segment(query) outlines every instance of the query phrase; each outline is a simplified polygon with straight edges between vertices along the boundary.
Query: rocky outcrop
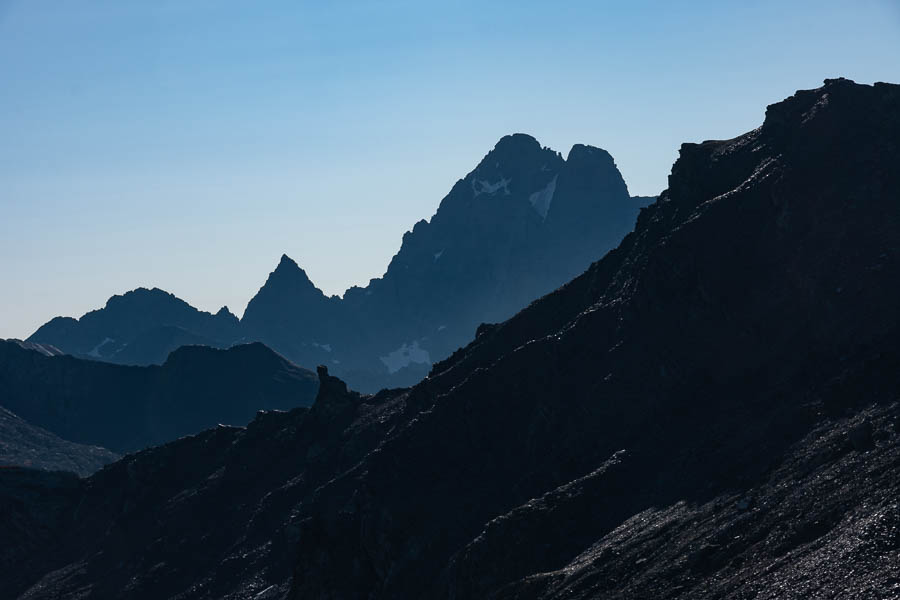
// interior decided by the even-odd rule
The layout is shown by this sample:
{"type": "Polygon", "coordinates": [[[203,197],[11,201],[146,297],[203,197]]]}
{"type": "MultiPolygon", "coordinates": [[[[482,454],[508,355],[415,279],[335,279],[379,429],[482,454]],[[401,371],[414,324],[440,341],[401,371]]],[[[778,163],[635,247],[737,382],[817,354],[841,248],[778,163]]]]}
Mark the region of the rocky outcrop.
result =
{"type": "Polygon", "coordinates": [[[100,445],[119,452],[133,451],[195,433],[220,423],[244,426],[261,409],[287,409],[310,404],[317,393],[316,375],[294,365],[261,344],[239,345],[225,351],[202,346],[185,346],[172,353],[163,366],[131,367],[79,359],[69,356],[47,356],[10,342],[0,342],[0,395],[6,407],[31,424],[48,430],[66,439],[85,444],[100,445]]]}
{"type": "MultiPolygon", "coordinates": [[[[81,482],[42,484],[41,504],[14,502],[0,512],[0,524],[40,522],[44,511],[54,533],[15,528],[21,550],[4,553],[0,573],[16,597],[153,598],[485,598],[535,600],[562,598],[779,598],[891,596],[900,577],[898,557],[900,435],[895,428],[900,380],[900,170],[900,87],[833,80],[769,108],[764,126],[736,139],[684,145],[665,193],[640,215],[635,232],[587,272],[502,323],[481,328],[475,341],[436,366],[416,387],[358,396],[322,368],[320,392],[312,408],[260,416],[245,429],[223,427],[128,457],[81,482]]],[[[22,473],[0,474],[0,488],[21,497],[22,473]]]]}

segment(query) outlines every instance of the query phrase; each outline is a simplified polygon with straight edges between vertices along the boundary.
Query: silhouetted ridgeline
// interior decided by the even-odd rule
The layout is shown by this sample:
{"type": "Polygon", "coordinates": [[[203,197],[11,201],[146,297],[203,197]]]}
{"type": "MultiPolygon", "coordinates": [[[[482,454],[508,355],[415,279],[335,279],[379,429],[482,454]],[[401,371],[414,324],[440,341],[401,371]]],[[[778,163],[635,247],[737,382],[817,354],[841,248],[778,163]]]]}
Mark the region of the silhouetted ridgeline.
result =
{"type": "Polygon", "coordinates": [[[641,213],[635,232],[587,272],[499,325],[482,328],[474,343],[434,367],[430,377],[414,387],[361,397],[321,367],[319,394],[312,408],[259,416],[245,429],[221,427],[125,458],[80,483],[25,471],[0,474],[5,506],[0,512],[0,531],[11,531],[0,561],[0,578],[14,597],[148,598],[422,598],[470,599],[643,598],[890,598],[900,578],[898,401],[900,362],[900,86],[831,80],[769,107],[762,127],[732,140],[684,144],[661,199],[641,213]],[[41,504],[17,501],[38,493],[41,504]]]}
{"type": "Polygon", "coordinates": [[[470,342],[479,323],[504,320],[528,304],[579,274],[613,247],[633,228],[639,208],[653,198],[631,198],[610,154],[598,148],[576,144],[565,158],[523,133],[503,137],[470,174],[455,184],[430,221],[422,220],[407,234],[383,277],[347,291],[343,298],[325,296],[294,261],[285,255],[247,307],[241,322],[224,307],[216,315],[200,312],[164,291],[140,289],[110,299],[106,307],[76,319],[58,317],[40,328],[28,340],[51,344],[73,355],[123,364],[160,364],[178,346],[195,343],[224,348],[241,341],[260,340],[299,365],[326,364],[358,388],[371,391],[415,383],[427,373],[433,363],[470,342]]]}
{"type": "Polygon", "coordinates": [[[139,365],[162,364],[173,350],[185,345],[205,345],[213,347],[228,347],[241,341],[240,322],[225,306],[214,315],[198,310],[164,290],[140,288],[124,294],[111,297],[104,308],[89,312],[77,320],[69,317],[56,317],[41,327],[28,338],[29,342],[49,344],[68,354],[78,357],[122,364],[139,365]]]}

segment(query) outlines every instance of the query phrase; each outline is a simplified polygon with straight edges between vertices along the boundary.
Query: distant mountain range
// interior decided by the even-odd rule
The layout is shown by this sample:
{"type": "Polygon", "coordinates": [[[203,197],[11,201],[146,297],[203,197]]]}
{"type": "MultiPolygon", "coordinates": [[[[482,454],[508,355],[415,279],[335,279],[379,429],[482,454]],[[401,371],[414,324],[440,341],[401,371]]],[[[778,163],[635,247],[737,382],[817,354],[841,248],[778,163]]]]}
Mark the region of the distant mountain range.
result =
{"type": "Polygon", "coordinates": [[[140,288],[124,294],[111,297],[104,308],[92,311],[77,319],[66,317],[56,317],[38,329],[27,341],[48,344],[72,356],[129,365],[163,364],[172,350],[187,345],[204,345],[222,348],[241,342],[241,329],[239,320],[224,306],[216,315],[200,311],[163,290],[140,288]]]}
{"type": "Polygon", "coordinates": [[[12,341],[0,341],[0,404],[29,423],[73,442],[102,446],[120,453],[134,451],[173,440],[219,424],[245,425],[262,409],[289,409],[312,404],[319,381],[314,373],[298,367],[259,343],[234,346],[227,350],[198,346],[184,346],[170,354],[162,366],[123,366],[65,356],[51,356],[50,352],[12,341]]]}
{"type": "Polygon", "coordinates": [[[28,341],[48,344],[75,356],[123,364],[161,364],[172,350],[191,343],[226,348],[236,343],[259,340],[299,365],[326,364],[360,390],[412,384],[422,378],[434,364],[471,340],[479,323],[500,321],[577,275],[612,248],[632,229],[639,209],[654,198],[632,198],[609,152],[589,146],[575,145],[566,158],[523,133],[503,137],[470,174],[455,184],[430,221],[420,221],[403,238],[401,246],[382,278],[372,279],[365,288],[351,287],[342,298],[325,296],[294,261],[285,255],[247,307],[240,321],[224,306],[216,315],[199,311],[165,291],[140,289],[110,298],[105,307],[78,318],[56,317],[30,336],[28,341]]]}
{"type": "MultiPolygon", "coordinates": [[[[440,363],[416,386],[361,396],[320,366],[318,395],[313,406],[284,413],[261,413],[246,427],[219,427],[123,458],[86,480],[23,469],[0,469],[0,576],[6,596],[25,600],[388,599],[498,600],[894,598],[900,581],[900,207],[900,85],[859,85],[840,78],[771,105],[761,127],[733,139],[682,145],[666,189],[619,246],[580,275],[500,324],[480,327],[475,340],[440,363]]],[[[440,250],[410,246],[408,263],[402,251],[390,268],[403,272],[440,250]]],[[[516,179],[504,171],[475,190],[509,188],[516,179]]],[[[31,353],[34,361],[74,361],[31,353]]]]}

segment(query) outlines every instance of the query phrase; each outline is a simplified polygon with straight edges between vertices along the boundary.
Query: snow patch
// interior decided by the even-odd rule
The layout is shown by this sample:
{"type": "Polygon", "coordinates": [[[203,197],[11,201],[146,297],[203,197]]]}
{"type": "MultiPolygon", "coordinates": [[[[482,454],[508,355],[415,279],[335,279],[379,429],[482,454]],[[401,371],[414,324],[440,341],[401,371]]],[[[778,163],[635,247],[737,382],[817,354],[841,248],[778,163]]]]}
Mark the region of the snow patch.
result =
{"type": "Polygon", "coordinates": [[[419,347],[418,341],[414,341],[410,343],[405,343],[399,348],[385,356],[379,358],[385,365],[391,374],[396,372],[412,363],[423,364],[431,364],[430,357],[427,351],[419,347]]]}
{"type": "Polygon", "coordinates": [[[529,202],[539,215],[545,220],[555,192],[557,180],[557,176],[554,176],[552,180],[548,183],[546,187],[539,191],[534,193],[529,196],[529,202]]]}
{"type": "Polygon", "coordinates": [[[96,358],[101,358],[100,350],[105,344],[116,341],[110,338],[106,337],[105,339],[98,344],[90,351],[86,355],[96,358]]]}
{"type": "Polygon", "coordinates": [[[492,195],[502,189],[506,195],[510,194],[508,187],[508,185],[511,181],[505,177],[494,183],[489,182],[485,180],[479,180],[473,179],[472,185],[475,196],[486,194],[492,195]]]}

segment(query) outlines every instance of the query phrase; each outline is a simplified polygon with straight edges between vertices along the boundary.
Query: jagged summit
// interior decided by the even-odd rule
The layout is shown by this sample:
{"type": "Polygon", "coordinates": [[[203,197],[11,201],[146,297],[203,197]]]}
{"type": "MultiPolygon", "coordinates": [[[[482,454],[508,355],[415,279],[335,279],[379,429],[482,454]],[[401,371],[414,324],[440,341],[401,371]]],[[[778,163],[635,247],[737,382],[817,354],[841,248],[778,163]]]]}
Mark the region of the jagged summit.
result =
{"type": "Polygon", "coordinates": [[[277,266],[270,274],[265,285],[271,284],[276,285],[292,286],[295,291],[300,290],[304,290],[324,296],[324,293],[321,292],[310,279],[304,269],[300,267],[298,263],[285,254],[283,254],[277,266]]]}
{"type": "Polygon", "coordinates": [[[325,364],[365,390],[417,380],[436,361],[470,339],[479,322],[500,320],[587,267],[631,229],[640,204],[632,200],[611,156],[601,149],[578,144],[570,153],[569,161],[528,134],[505,135],[445,197],[430,220],[421,219],[403,236],[401,247],[388,266],[383,277],[372,279],[366,287],[350,287],[342,297],[327,298],[292,259],[285,255],[246,309],[242,323],[251,339],[261,339],[300,364],[325,364]]]}
{"type": "Polygon", "coordinates": [[[489,164],[491,160],[505,162],[510,164],[527,160],[532,157],[547,153],[560,154],[544,146],[533,136],[523,133],[515,133],[501,137],[479,164],[476,169],[489,164]]]}
{"type": "Polygon", "coordinates": [[[215,314],[216,317],[221,318],[226,318],[230,320],[236,321],[239,319],[232,313],[227,305],[223,305],[215,314]]]}
{"type": "Polygon", "coordinates": [[[327,297],[309,278],[305,271],[293,260],[284,253],[276,269],[270,273],[265,283],[247,305],[241,320],[243,330],[247,339],[260,340],[300,364],[316,364],[305,349],[314,348],[311,343],[322,345],[330,344],[329,332],[340,327],[341,314],[340,299],[336,297],[327,297]]]}
{"type": "Polygon", "coordinates": [[[285,254],[247,305],[240,322],[226,308],[213,315],[199,312],[165,291],[141,289],[111,298],[106,307],[77,320],[56,320],[42,327],[33,338],[80,356],[123,363],[162,362],[177,345],[198,344],[226,347],[239,342],[259,340],[300,365],[324,364],[365,391],[412,383],[426,374],[432,363],[470,341],[479,323],[500,321],[587,268],[631,230],[642,201],[632,200],[612,158],[603,150],[580,144],[571,149],[568,160],[530,135],[518,133],[502,137],[477,165],[449,191],[430,220],[420,219],[402,239],[400,248],[381,277],[372,279],[366,287],[351,287],[342,297],[326,297],[294,259],[285,254]]]}
{"type": "Polygon", "coordinates": [[[299,267],[298,263],[286,254],[282,254],[282,255],[276,268],[276,272],[278,269],[293,270],[298,270],[303,271],[302,267],[299,267]]]}
{"type": "Polygon", "coordinates": [[[573,160],[580,161],[595,161],[608,167],[615,167],[615,163],[613,158],[608,151],[598,147],[578,143],[572,146],[566,158],[566,163],[573,160]]]}
{"type": "Polygon", "coordinates": [[[526,194],[546,185],[563,162],[559,153],[542,146],[534,137],[524,134],[515,134],[502,137],[494,147],[464,179],[464,189],[471,189],[471,194],[455,195],[452,191],[442,202],[437,215],[452,208],[444,205],[449,201],[468,202],[473,199],[526,194]]]}
{"type": "Polygon", "coordinates": [[[525,133],[514,133],[502,136],[494,146],[494,150],[500,152],[508,151],[512,149],[530,149],[539,150],[543,148],[535,137],[525,133]]]}
{"type": "Polygon", "coordinates": [[[130,301],[168,301],[180,304],[184,302],[173,294],[157,287],[149,288],[143,287],[139,287],[121,294],[113,295],[107,302],[106,306],[109,307],[111,303],[114,305],[130,301]]]}
{"type": "Polygon", "coordinates": [[[68,354],[123,364],[161,364],[172,350],[184,344],[204,344],[218,347],[227,346],[239,339],[240,322],[226,307],[214,314],[198,310],[169,292],[158,288],[150,289],[141,287],[110,298],[103,308],[88,312],[79,319],[57,317],[38,329],[27,341],[53,345],[68,354]]]}

